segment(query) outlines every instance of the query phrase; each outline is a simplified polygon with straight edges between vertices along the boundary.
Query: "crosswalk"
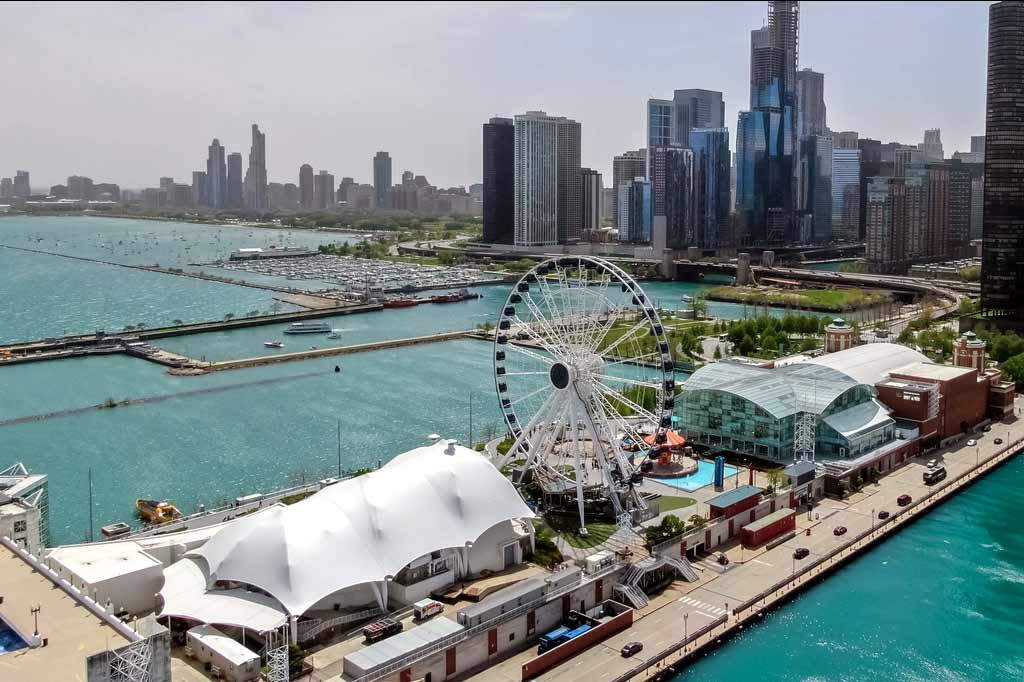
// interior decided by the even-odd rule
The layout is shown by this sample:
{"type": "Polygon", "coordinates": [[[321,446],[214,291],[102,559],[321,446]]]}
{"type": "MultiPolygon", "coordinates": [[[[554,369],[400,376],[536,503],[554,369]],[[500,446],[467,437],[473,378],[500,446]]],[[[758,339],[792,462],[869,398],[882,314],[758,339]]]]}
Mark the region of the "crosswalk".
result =
{"type": "Polygon", "coordinates": [[[716,616],[721,616],[726,614],[726,610],[722,608],[707,603],[687,596],[683,596],[676,601],[679,602],[716,616]]]}

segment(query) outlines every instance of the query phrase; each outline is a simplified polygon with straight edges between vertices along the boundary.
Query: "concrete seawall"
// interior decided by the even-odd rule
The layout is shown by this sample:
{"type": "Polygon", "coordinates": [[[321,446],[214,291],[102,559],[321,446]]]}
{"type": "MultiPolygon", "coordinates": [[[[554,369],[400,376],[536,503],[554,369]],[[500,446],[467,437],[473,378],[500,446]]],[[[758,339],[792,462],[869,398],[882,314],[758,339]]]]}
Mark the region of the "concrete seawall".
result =
{"type": "Polygon", "coordinates": [[[392,348],[448,341],[467,337],[469,332],[457,331],[410,338],[396,339],[337,347],[312,349],[311,350],[234,360],[206,363],[198,363],[208,372],[253,367],[284,362],[352,354],[392,348]]]}

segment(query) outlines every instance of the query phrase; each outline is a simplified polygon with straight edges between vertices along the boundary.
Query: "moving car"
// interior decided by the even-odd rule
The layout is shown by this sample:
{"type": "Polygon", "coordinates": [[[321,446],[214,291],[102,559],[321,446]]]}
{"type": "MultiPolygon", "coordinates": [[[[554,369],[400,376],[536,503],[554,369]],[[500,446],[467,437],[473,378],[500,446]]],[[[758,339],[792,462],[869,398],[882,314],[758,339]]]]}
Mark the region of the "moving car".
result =
{"type": "Polygon", "coordinates": [[[803,547],[800,547],[795,550],[793,554],[793,559],[802,559],[807,557],[810,553],[808,549],[803,547]]]}
{"type": "Polygon", "coordinates": [[[643,644],[637,641],[633,641],[624,645],[621,650],[622,657],[627,658],[639,653],[643,648],[643,644]]]}
{"type": "Polygon", "coordinates": [[[846,533],[848,529],[844,526],[838,526],[833,529],[834,536],[840,536],[846,533]]]}
{"type": "Polygon", "coordinates": [[[717,557],[717,562],[721,565],[729,565],[729,558],[723,553],[719,553],[717,557]]]}
{"type": "Polygon", "coordinates": [[[402,631],[403,627],[402,623],[391,618],[383,618],[366,626],[362,630],[366,643],[373,643],[384,639],[402,631]]]}
{"type": "Polygon", "coordinates": [[[998,445],[1002,444],[1003,442],[1004,441],[1000,438],[996,438],[994,441],[995,444],[998,445]]]}
{"type": "Polygon", "coordinates": [[[890,514],[889,512],[885,510],[880,510],[877,515],[878,519],[883,520],[889,518],[890,514]]]}
{"type": "Polygon", "coordinates": [[[424,599],[414,603],[413,608],[415,620],[420,621],[428,619],[443,612],[444,608],[443,604],[432,599],[424,599]]]}
{"type": "Polygon", "coordinates": [[[977,445],[977,441],[973,439],[969,439],[965,444],[969,447],[973,447],[977,445]]]}
{"type": "Polygon", "coordinates": [[[906,506],[910,504],[912,500],[911,496],[907,494],[902,494],[897,499],[897,504],[902,507],[902,506],[906,506]]]}

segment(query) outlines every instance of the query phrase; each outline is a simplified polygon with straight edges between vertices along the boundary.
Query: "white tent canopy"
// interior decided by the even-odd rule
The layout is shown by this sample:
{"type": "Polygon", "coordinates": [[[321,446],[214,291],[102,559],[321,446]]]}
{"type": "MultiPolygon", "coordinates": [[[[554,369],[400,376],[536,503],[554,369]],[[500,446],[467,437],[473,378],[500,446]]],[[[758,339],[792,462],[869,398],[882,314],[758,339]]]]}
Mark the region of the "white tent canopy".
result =
{"type": "Polygon", "coordinates": [[[206,577],[200,565],[203,559],[186,558],[167,568],[164,573],[165,582],[160,592],[163,603],[162,616],[185,618],[205,624],[215,624],[245,627],[258,632],[267,632],[283,625],[287,619],[287,615],[275,599],[259,593],[241,589],[206,591],[206,577]]]}
{"type": "MultiPolygon", "coordinates": [[[[200,559],[193,564],[206,571],[206,588],[223,579],[253,585],[276,597],[290,615],[299,616],[322,599],[342,589],[360,584],[379,582],[393,576],[418,557],[443,548],[465,548],[493,526],[513,519],[534,517],[510,482],[481,454],[444,440],[397,456],[378,471],[337,483],[296,504],[271,508],[255,516],[238,518],[188,556],[200,559]]],[[[214,617],[206,622],[225,622],[214,617]]]]}

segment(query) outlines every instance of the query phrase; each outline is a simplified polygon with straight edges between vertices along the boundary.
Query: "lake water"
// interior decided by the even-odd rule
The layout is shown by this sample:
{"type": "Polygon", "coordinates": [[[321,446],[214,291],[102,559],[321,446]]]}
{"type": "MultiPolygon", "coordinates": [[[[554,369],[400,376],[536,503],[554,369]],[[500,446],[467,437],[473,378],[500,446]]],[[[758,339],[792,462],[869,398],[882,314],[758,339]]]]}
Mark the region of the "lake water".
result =
{"type": "MultiPolygon", "coordinates": [[[[170,498],[186,512],[244,494],[338,473],[337,423],[342,427],[342,469],[370,466],[426,442],[430,432],[469,441],[471,401],[474,441],[501,433],[489,342],[465,340],[189,377],[170,377],[158,366],[125,357],[98,357],[10,367],[0,369],[0,422],[67,410],[85,411],[0,426],[1,467],[17,461],[50,476],[51,535],[57,543],[81,541],[88,533],[88,471],[92,469],[96,526],[132,517],[136,497],[170,498]],[[87,410],[108,399],[149,399],[144,403],[110,409],[87,410]]],[[[1024,679],[1024,542],[1012,520],[1023,504],[1024,459],[1018,458],[781,609],[678,676],[682,680],[854,681],[867,680],[981,682],[1024,679]]],[[[213,319],[270,307],[269,292],[0,249],[0,340],[15,340],[143,322],[149,327],[179,319],[213,319]]],[[[177,264],[221,257],[234,247],[277,243],[312,246],[321,241],[338,241],[337,235],[296,233],[285,240],[258,230],[247,230],[98,218],[0,218],[0,243],[134,263],[177,264]],[[101,246],[123,233],[155,235],[136,251],[101,246]]],[[[482,300],[442,306],[431,305],[337,318],[344,344],[469,328],[494,319],[507,289],[498,286],[479,289],[482,300]]],[[[261,343],[280,329],[264,328],[161,340],[161,345],[208,357],[242,357],[266,352],[261,343]]],[[[655,282],[643,284],[650,297],[668,308],[709,285],[655,282]]],[[[714,316],[738,318],[751,311],[736,304],[709,304],[714,316]]]]}

